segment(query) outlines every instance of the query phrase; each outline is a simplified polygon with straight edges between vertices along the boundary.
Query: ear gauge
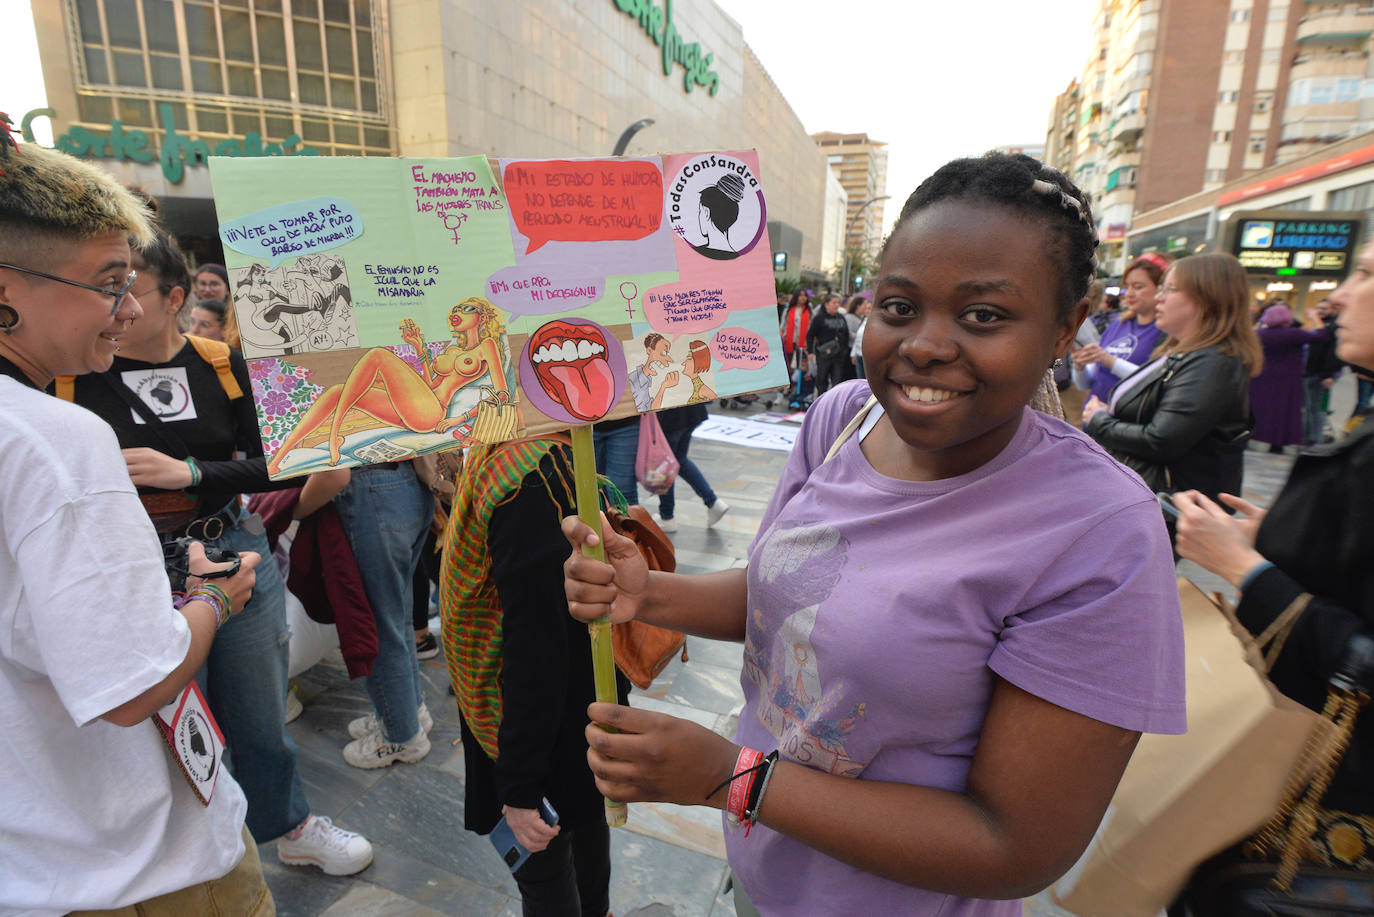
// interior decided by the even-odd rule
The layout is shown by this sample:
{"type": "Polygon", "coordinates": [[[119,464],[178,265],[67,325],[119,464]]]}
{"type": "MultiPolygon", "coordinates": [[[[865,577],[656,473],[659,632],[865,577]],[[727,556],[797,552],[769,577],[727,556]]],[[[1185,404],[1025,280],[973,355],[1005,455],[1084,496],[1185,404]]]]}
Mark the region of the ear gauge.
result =
{"type": "Polygon", "coordinates": [[[20,316],[14,308],[8,304],[0,303],[0,332],[6,335],[10,335],[15,327],[19,326],[20,320],[20,316]]]}

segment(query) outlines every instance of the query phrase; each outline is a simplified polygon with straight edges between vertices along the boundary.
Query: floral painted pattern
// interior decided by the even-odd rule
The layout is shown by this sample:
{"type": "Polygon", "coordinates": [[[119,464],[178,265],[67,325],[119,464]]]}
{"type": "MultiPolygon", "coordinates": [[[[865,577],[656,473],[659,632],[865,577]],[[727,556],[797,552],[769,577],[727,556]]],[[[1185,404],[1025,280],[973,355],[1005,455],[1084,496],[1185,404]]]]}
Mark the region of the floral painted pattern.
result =
{"type": "Polygon", "coordinates": [[[264,450],[269,455],[274,454],[289,432],[299,421],[301,417],[323,392],[324,388],[309,381],[312,372],[307,368],[290,363],[279,357],[267,357],[248,361],[249,372],[264,450]]]}
{"type": "MultiPolygon", "coordinates": [[[[247,361],[265,455],[273,456],[286,437],[326,389],[309,381],[314,372],[304,367],[288,362],[288,358],[264,357],[247,361]]],[[[386,348],[398,356],[420,374],[420,362],[416,352],[408,343],[386,348]]],[[[427,344],[432,358],[442,352],[451,342],[441,341],[427,344]]]]}

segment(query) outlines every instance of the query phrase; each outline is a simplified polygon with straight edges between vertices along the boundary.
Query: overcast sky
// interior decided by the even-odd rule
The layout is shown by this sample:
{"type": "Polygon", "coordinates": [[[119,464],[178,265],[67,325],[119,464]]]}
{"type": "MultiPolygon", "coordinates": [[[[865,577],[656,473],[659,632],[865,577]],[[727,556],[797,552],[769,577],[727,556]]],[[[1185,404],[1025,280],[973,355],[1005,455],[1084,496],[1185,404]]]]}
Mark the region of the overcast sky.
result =
{"type": "MultiPolygon", "coordinates": [[[[743,28],[744,36],[809,131],[866,132],[890,145],[886,213],[889,225],[905,197],[940,164],[958,156],[979,154],[994,146],[1043,143],[1052,101],[1079,72],[1089,52],[1093,0],[962,0],[716,0],[743,28]]],[[[25,111],[46,105],[28,0],[0,0],[0,35],[5,37],[0,63],[0,108],[17,121],[25,111]]]]}
{"type": "Polygon", "coordinates": [[[742,27],[745,37],[808,131],[864,132],[890,145],[885,218],[889,227],[906,196],[928,175],[951,158],[980,154],[995,146],[1043,144],[1053,99],[1078,75],[1089,53],[1093,0],[962,0],[786,0],[715,0],[742,27]]]}

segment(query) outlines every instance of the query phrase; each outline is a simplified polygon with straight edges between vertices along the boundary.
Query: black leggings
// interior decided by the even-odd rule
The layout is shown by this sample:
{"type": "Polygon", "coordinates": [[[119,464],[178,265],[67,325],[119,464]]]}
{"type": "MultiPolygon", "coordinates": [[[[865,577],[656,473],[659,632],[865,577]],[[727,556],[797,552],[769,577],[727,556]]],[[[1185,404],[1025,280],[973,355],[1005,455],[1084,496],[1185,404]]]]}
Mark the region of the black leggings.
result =
{"type": "Polygon", "coordinates": [[[605,917],[609,911],[609,887],[611,870],[609,829],[605,823],[594,821],[574,831],[565,826],[545,850],[531,855],[514,876],[521,893],[523,917],[605,917]]]}
{"type": "Polygon", "coordinates": [[[436,536],[432,529],[427,534],[420,561],[413,574],[413,607],[412,612],[413,630],[419,631],[427,628],[430,616],[429,610],[430,604],[431,584],[438,584],[440,561],[441,555],[435,552],[436,536]]]}

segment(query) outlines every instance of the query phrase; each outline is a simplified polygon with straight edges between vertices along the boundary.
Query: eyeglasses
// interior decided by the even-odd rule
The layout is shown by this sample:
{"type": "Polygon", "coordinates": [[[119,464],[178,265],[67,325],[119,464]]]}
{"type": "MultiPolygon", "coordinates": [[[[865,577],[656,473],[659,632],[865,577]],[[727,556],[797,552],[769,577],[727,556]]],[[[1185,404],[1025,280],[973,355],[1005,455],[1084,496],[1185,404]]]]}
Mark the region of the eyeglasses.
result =
{"type": "Polygon", "coordinates": [[[12,264],[0,262],[0,268],[6,268],[96,292],[113,297],[114,301],[110,314],[112,318],[117,312],[123,300],[133,286],[137,279],[137,271],[130,270],[122,287],[116,290],[84,283],[12,264]]]}
{"type": "Polygon", "coordinates": [[[1171,294],[1179,291],[1179,288],[1170,284],[1165,284],[1160,288],[1162,293],[1165,295],[1171,294]]]}

